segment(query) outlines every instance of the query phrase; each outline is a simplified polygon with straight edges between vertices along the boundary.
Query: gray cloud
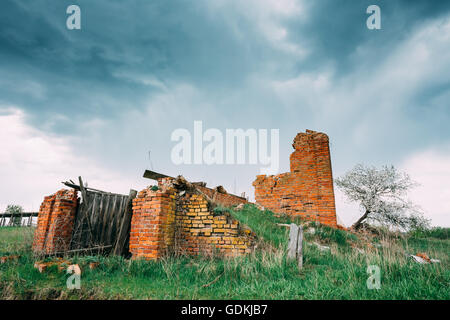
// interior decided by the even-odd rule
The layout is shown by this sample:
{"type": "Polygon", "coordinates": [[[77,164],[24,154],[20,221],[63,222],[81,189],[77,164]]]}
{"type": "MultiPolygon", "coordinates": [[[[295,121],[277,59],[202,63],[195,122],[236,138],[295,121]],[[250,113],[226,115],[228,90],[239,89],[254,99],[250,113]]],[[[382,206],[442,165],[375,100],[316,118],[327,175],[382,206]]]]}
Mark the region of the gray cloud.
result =
{"type": "Polygon", "coordinates": [[[450,119],[449,101],[450,63],[448,34],[450,3],[421,1],[376,1],[382,11],[382,31],[370,31],[365,27],[366,9],[373,1],[234,1],[138,1],[94,1],[4,0],[0,13],[0,105],[22,108],[30,125],[44,132],[68,139],[76,154],[84,155],[99,163],[107,170],[138,178],[143,169],[149,166],[147,155],[151,148],[154,168],[171,174],[183,173],[197,180],[204,179],[233,189],[235,177],[238,191],[252,192],[251,182],[259,170],[258,166],[201,167],[191,166],[175,167],[170,160],[170,132],[181,127],[192,129],[193,120],[203,120],[206,128],[280,128],[281,171],[287,171],[292,137],[306,128],[325,131],[331,136],[333,165],[337,176],[358,162],[378,164],[398,163],[419,150],[446,145],[450,142],[450,131],[445,127],[450,119]],[[66,8],[74,2],[82,8],[82,31],[70,31],[65,28],[66,8]]]}

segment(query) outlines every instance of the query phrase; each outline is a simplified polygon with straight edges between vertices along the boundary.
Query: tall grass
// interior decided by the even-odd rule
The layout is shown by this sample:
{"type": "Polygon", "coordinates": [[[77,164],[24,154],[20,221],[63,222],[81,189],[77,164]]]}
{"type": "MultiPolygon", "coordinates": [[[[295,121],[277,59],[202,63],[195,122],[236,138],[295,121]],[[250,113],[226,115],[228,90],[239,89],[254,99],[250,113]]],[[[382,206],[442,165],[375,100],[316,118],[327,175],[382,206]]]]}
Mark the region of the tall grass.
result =
{"type": "Polygon", "coordinates": [[[449,299],[450,275],[448,269],[448,240],[432,239],[428,248],[431,253],[442,259],[441,264],[419,265],[408,258],[404,252],[419,250],[421,245],[416,238],[398,239],[383,237],[377,239],[378,246],[350,233],[286,217],[277,217],[268,211],[260,211],[252,206],[247,206],[242,210],[229,212],[236,218],[251,228],[258,236],[260,240],[256,251],[246,256],[226,259],[215,257],[168,257],[160,261],[125,260],[121,257],[71,257],[72,262],[79,264],[83,270],[81,290],[68,290],[65,286],[67,275],[54,269],[41,274],[33,267],[34,259],[29,250],[29,244],[18,243],[12,244],[11,239],[19,240],[18,231],[5,231],[0,228],[0,243],[3,248],[4,240],[8,239],[7,247],[21,253],[21,259],[0,265],[0,298],[7,299],[449,299]],[[295,262],[286,260],[285,251],[289,229],[276,224],[292,222],[305,224],[304,268],[299,271],[295,262]],[[381,271],[381,290],[369,290],[366,286],[368,265],[378,265],[381,271]],[[90,270],[87,265],[94,260],[100,262],[98,269],[90,270]],[[330,246],[330,250],[320,251],[314,243],[330,246]]]}

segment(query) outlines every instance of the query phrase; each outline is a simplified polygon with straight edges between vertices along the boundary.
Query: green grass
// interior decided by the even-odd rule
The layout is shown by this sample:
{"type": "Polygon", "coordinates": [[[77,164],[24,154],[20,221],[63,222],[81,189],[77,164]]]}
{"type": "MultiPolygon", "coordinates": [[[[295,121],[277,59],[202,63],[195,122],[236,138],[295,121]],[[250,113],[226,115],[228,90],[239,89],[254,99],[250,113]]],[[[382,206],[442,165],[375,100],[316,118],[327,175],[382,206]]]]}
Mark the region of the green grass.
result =
{"type": "Polygon", "coordinates": [[[411,233],[412,236],[418,238],[434,238],[438,239],[449,240],[450,238],[450,228],[434,227],[428,230],[419,230],[411,233]]]}
{"type": "MultiPolygon", "coordinates": [[[[278,226],[277,223],[292,223],[288,217],[276,217],[269,211],[262,212],[251,206],[246,206],[242,211],[229,211],[236,218],[251,228],[259,237],[257,250],[248,256],[227,259],[200,257],[172,257],[159,261],[132,261],[117,257],[72,257],[72,262],[80,264],[83,271],[80,290],[67,290],[66,285],[67,274],[59,272],[54,268],[42,274],[33,268],[34,260],[30,250],[32,229],[26,228],[0,228],[0,252],[22,254],[19,260],[0,264],[0,299],[441,299],[448,300],[450,279],[448,255],[450,240],[422,237],[407,237],[393,238],[389,236],[369,239],[343,231],[313,224],[305,224],[304,268],[299,272],[294,261],[286,261],[285,248],[288,236],[288,228],[278,226]],[[378,265],[381,270],[381,290],[369,290],[366,285],[368,275],[366,271],[368,265],[378,265]],[[420,265],[407,258],[405,253],[427,252],[431,257],[442,260],[440,264],[420,265]],[[100,266],[92,271],[86,266],[93,261],[100,261],[100,266]],[[329,246],[330,250],[321,252],[313,243],[329,246]],[[364,254],[358,253],[353,247],[365,250],[364,254]],[[307,231],[315,229],[314,235],[307,231]],[[372,245],[366,245],[372,240],[372,245]]],[[[305,223],[297,218],[294,223],[305,223]]]]}

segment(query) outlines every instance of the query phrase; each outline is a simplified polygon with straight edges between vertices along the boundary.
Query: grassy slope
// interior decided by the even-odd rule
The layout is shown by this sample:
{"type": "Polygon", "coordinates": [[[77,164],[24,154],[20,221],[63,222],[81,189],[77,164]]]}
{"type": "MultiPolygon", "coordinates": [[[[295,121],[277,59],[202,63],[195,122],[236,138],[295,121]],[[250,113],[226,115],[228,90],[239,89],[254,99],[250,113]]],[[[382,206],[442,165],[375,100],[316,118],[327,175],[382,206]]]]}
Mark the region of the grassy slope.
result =
{"type": "Polygon", "coordinates": [[[449,239],[420,238],[397,240],[376,239],[383,247],[367,247],[364,241],[345,231],[316,226],[314,235],[305,232],[304,269],[299,272],[294,262],[285,260],[284,249],[288,235],[287,228],[279,227],[275,223],[290,223],[290,218],[276,218],[268,211],[262,212],[249,205],[243,210],[231,214],[246,224],[262,238],[257,251],[249,256],[223,260],[218,258],[170,258],[159,262],[128,261],[118,257],[79,257],[72,259],[81,265],[83,272],[81,290],[68,291],[64,286],[68,276],[53,269],[41,274],[33,268],[34,261],[30,252],[31,231],[26,228],[0,228],[0,252],[21,253],[21,260],[0,265],[0,298],[37,299],[57,298],[80,299],[94,298],[169,299],[449,299],[450,274],[448,268],[449,239]],[[441,264],[419,265],[404,257],[404,247],[409,252],[425,251],[434,258],[441,259],[441,264]],[[381,290],[368,290],[366,284],[368,276],[366,271],[367,265],[378,265],[381,270],[381,290]],[[93,260],[101,260],[100,268],[90,271],[86,265],[93,260]],[[330,251],[324,252],[317,249],[313,241],[332,247],[330,251]],[[351,245],[366,249],[366,254],[359,254],[351,245]],[[21,241],[24,233],[26,241],[21,241]]]}

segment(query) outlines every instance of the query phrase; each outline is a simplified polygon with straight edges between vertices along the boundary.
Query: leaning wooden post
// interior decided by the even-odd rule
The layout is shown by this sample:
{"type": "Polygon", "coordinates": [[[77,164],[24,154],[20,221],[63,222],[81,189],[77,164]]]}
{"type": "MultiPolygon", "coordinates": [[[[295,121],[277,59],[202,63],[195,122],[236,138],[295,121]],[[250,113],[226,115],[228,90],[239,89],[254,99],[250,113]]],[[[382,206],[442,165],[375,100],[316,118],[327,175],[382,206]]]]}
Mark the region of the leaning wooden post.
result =
{"type": "Polygon", "coordinates": [[[288,259],[297,259],[299,269],[302,269],[303,265],[303,230],[302,226],[296,226],[298,225],[292,223],[290,226],[290,232],[288,248],[288,259]]]}
{"type": "Polygon", "coordinates": [[[299,226],[297,251],[297,257],[298,265],[299,269],[302,269],[303,265],[303,227],[301,226],[299,226]]]}
{"type": "Polygon", "coordinates": [[[290,231],[288,249],[288,253],[287,255],[288,259],[295,259],[297,254],[298,236],[298,227],[297,225],[292,223],[290,226],[290,231]]]}

